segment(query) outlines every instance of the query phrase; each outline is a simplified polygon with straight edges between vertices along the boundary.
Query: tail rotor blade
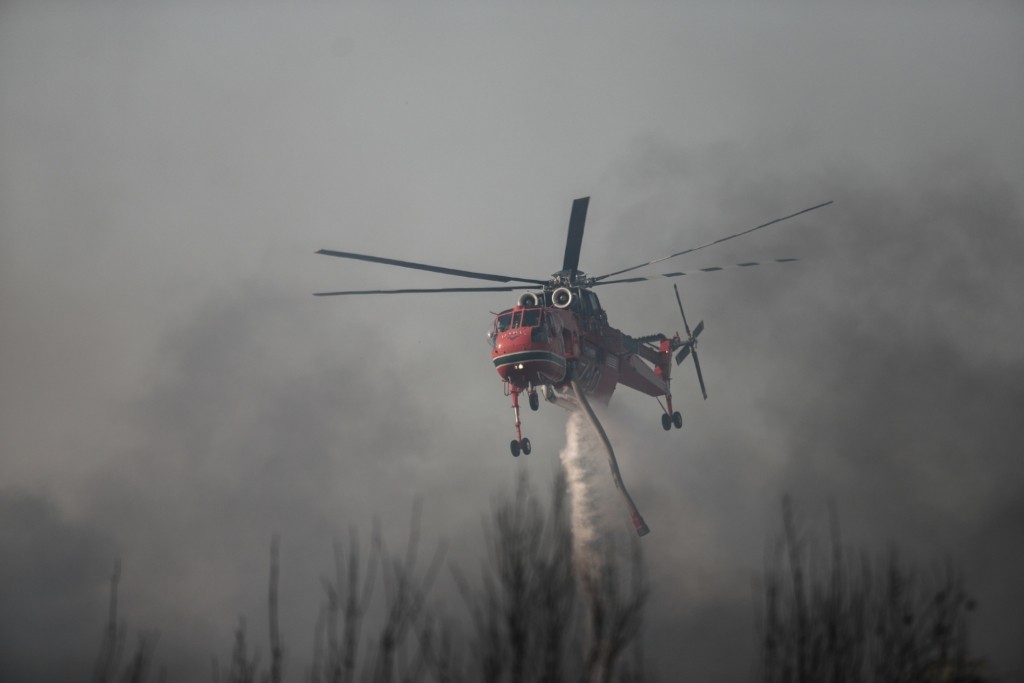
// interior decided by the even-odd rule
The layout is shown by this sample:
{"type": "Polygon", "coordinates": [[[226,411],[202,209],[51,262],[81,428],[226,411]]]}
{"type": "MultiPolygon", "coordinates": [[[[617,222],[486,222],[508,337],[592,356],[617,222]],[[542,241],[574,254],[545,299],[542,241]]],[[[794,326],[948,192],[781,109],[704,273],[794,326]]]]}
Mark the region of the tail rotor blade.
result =
{"type": "Polygon", "coordinates": [[[699,361],[696,350],[694,348],[693,355],[694,363],[699,382],[703,397],[706,401],[707,397],[707,393],[699,361]]]}
{"type": "Polygon", "coordinates": [[[702,319],[691,332],[687,321],[685,315],[678,290],[678,286],[674,284],[674,289],[681,316],[682,316],[687,337],[686,341],[682,342],[680,350],[675,359],[678,366],[692,353],[695,367],[703,397],[707,400],[707,393],[696,349],[697,343],[697,337],[701,334],[704,329],[704,322],[702,319]]]}
{"type": "Polygon", "coordinates": [[[686,331],[688,337],[692,337],[685,315],[678,290],[678,286],[675,284],[673,285],[676,297],[680,312],[684,322],[684,327],[686,331]]]}
{"type": "Polygon", "coordinates": [[[675,358],[677,365],[680,365],[686,359],[690,352],[691,348],[690,344],[685,344],[675,358]]]}

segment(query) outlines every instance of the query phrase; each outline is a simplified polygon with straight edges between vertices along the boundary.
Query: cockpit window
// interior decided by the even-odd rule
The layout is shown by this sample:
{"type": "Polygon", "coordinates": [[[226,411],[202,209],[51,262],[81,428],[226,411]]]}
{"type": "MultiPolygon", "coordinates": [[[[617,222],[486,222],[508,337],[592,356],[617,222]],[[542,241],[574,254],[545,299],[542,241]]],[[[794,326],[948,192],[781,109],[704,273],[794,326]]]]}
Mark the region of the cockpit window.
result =
{"type": "Polygon", "coordinates": [[[527,309],[522,312],[522,319],[520,325],[523,327],[536,327],[540,322],[541,309],[527,309]]]}
{"type": "Polygon", "coordinates": [[[542,323],[542,309],[537,308],[520,311],[504,311],[497,316],[495,322],[495,331],[498,333],[503,332],[511,328],[530,327],[536,327],[542,323]]]}

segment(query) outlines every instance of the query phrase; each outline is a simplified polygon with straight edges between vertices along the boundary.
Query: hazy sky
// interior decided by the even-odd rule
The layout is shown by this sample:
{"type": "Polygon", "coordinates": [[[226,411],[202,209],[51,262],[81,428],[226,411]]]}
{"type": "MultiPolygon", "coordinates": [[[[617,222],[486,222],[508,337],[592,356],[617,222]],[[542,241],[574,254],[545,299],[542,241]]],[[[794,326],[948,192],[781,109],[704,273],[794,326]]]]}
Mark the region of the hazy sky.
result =
{"type": "MultiPolygon", "coordinates": [[[[830,199],[835,205],[651,272],[797,256],[798,263],[679,279],[690,322],[705,320],[701,357],[710,397],[702,402],[691,367],[681,367],[675,389],[687,426],[666,435],[654,401],[620,389],[604,414],[625,478],[653,533],[643,541],[657,598],[648,613],[648,652],[661,679],[736,680],[754,662],[753,581],[778,522],[779,496],[791,493],[811,532],[823,534],[827,501],[836,501],[848,542],[879,553],[892,543],[926,568],[949,557],[962,567],[979,603],[972,640],[998,674],[1024,671],[1024,544],[1024,357],[1022,309],[1024,242],[1024,11],[1017,2],[925,3],[579,3],[502,5],[321,2],[286,8],[275,3],[0,3],[0,678],[61,681],[90,667],[98,645],[108,576],[116,557],[124,562],[123,611],[132,629],[160,630],[157,657],[177,681],[207,674],[210,655],[226,656],[239,614],[261,635],[269,538],[281,534],[283,623],[293,676],[303,668],[334,539],[377,516],[399,538],[418,495],[427,537],[449,539],[456,562],[481,557],[480,520],[524,468],[541,487],[550,481],[564,437],[565,413],[551,406],[525,416],[534,454],[511,458],[512,418],[484,338],[493,312],[512,305],[515,294],[319,299],[309,293],[329,289],[469,284],[435,275],[315,256],[328,247],[541,279],[560,267],[572,198],[592,195],[580,268],[597,275],[682,249],[830,199]]],[[[612,324],[636,336],[680,327],[670,285],[656,282],[599,289],[612,324]]]]}

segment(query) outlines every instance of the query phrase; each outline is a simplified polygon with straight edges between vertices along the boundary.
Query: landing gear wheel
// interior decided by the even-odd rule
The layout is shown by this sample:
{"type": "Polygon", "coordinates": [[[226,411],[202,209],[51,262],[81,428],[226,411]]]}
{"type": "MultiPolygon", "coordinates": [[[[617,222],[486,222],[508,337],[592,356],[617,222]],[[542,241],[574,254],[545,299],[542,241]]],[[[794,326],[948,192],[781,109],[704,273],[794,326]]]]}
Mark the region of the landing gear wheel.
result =
{"type": "Polygon", "coordinates": [[[672,418],[667,413],[663,413],[661,417],[661,421],[663,429],[667,431],[672,428],[672,418]]]}
{"type": "Polygon", "coordinates": [[[510,443],[510,449],[513,457],[518,457],[520,453],[520,443],[513,439],[510,443]]]}
{"type": "Polygon", "coordinates": [[[528,397],[529,405],[532,411],[537,411],[539,408],[539,394],[535,391],[528,393],[528,397]]]}
{"type": "Polygon", "coordinates": [[[528,438],[523,438],[521,442],[521,450],[524,455],[529,455],[532,450],[532,444],[528,438]]]}
{"type": "Polygon", "coordinates": [[[683,424],[683,420],[682,416],[680,412],[677,411],[672,414],[672,422],[677,429],[681,429],[683,424]]]}

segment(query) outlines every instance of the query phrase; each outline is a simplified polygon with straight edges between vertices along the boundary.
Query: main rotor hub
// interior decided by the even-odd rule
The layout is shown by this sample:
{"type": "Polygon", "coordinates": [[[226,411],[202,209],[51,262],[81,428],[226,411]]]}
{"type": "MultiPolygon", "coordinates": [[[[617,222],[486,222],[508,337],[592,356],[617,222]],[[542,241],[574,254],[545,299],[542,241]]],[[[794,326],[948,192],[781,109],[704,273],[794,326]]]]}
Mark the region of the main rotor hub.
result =
{"type": "Polygon", "coordinates": [[[590,287],[594,281],[584,273],[580,271],[572,271],[564,270],[556,273],[552,274],[551,279],[545,286],[545,291],[550,291],[559,287],[590,287]]]}

